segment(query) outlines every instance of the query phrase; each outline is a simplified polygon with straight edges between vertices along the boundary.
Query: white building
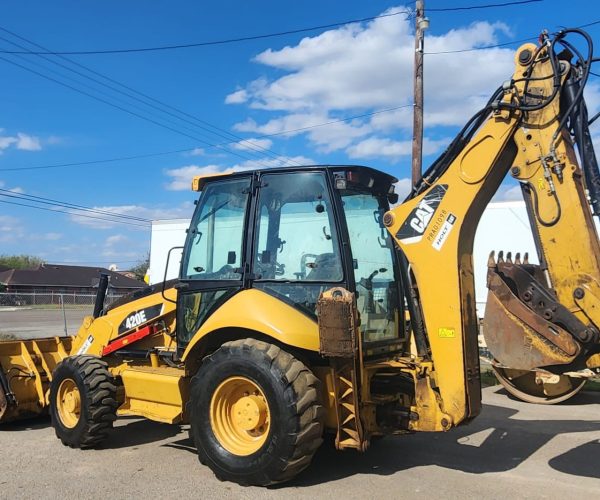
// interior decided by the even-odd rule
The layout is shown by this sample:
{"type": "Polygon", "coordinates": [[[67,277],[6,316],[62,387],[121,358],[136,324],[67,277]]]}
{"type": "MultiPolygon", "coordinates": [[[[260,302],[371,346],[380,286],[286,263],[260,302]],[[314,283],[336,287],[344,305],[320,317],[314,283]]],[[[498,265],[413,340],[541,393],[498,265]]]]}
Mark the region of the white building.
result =
{"type": "MultiPolygon", "coordinates": [[[[530,262],[534,263],[538,262],[524,201],[490,203],[484,212],[477,230],[474,246],[474,258],[476,298],[480,314],[482,315],[487,295],[486,280],[488,254],[493,250],[523,254],[528,251],[530,262]]],[[[165,269],[168,253],[171,248],[183,246],[190,220],[186,219],[175,219],[153,221],[152,228],[149,275],[151,284],[160,282],[165,279],[165,269]]],[[[175,249],[171,252],[166,278],[170,279],[178,276],[181,257],[181,249],[175,249]]],[[[303,233],[296,228],[298,235],[303,233]]]]}

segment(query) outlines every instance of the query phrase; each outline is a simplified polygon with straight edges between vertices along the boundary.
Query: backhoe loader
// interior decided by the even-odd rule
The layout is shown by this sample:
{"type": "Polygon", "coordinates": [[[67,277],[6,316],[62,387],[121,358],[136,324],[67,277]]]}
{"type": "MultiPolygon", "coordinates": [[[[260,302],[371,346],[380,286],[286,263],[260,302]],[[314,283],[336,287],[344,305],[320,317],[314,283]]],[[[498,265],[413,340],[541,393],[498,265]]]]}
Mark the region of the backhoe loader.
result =
{"type": "Polygon", "coordinates": [[[427,170],[403,203],[393,208],[395,178],[372,168],[355,166],[306,166],[194,177],[191,188],[200,194],[182,252],[179,279],[147,287],[108,306],[104,305],[107,277],[101,278],[93,315],[86,318],[76,336],[0,343],[0,420],[7,422],[48,411],[57,436],[68,447],[89,448],[101,445],[117,416],[132,415],[172,424],[190,423],[190,436],[201,460],[218,478],[243,484],[266,485],[290,480],[309,465],[326,432],[333,435],[337,449],[365,450],[376,436],[422,431],[447,431],[476,417],[482,409],[472,253],[475,230],[485,207],[509,172],[522,186],[536,236],[540,265],[500,257],[489,264],[489,301],[483,328],[499,372],[526,370],[562,395],[573,391],[563,381],[599,372],[600,277],[598,241],[591,214],[598,213],[600,182],[589,136],[583,93],[591,65],[591,54],[584,59],[569,38],[589,36],[574,28],[521,46],[516,53],[514,74],[492,94],[485,107],[472,117],[440,157],[427,170]]]}

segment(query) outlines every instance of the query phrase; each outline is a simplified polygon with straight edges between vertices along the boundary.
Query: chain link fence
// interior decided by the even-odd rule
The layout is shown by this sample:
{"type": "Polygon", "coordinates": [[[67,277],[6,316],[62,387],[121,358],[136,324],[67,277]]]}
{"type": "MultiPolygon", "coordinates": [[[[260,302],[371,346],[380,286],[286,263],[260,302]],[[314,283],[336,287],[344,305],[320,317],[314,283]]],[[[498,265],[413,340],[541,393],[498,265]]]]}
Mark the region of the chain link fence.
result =
{"type": "MultiPolygon", "coordinates": [[[[12,293],[0,292],[0,306],[52,308],[86,308],[94,305],[96,296],[95,294],[67,293],[50,292],[40,293],[12,293]]],[[[110,294],[106,294],[105,305],[108,305],[121,297],[125,294],[110,294]]]]}

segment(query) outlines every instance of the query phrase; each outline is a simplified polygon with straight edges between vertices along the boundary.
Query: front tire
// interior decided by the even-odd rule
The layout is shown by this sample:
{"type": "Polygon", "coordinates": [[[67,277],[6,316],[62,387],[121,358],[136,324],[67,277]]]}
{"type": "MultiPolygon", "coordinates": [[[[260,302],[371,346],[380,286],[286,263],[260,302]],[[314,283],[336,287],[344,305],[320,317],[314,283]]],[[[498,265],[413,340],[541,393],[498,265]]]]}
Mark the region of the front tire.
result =
{"type": "Polygon", "coordinates": [[[191,382],[190,407],[191,436],[197,448],[200,461],[211,468],[218,478],[246,485],[264,486],[290,480],[307,467],[322,441],[324,422],[324,410],[321,404],[319,381],[305,365],[275,345],[249,338],[226,343],[214,353],[206,358],[191,382]]]}
{"type": "Polygon", "coordinates": [[[90,448],[97,447],[106,439],[116,417],[117,404],[116,395],[116,386],[113,378],[110,374],[106,363],[97,357],[82,355],[66,358],[55,367],[50,389],[50,416],[56,435],[64,445],[75,448],[90,448]]]}

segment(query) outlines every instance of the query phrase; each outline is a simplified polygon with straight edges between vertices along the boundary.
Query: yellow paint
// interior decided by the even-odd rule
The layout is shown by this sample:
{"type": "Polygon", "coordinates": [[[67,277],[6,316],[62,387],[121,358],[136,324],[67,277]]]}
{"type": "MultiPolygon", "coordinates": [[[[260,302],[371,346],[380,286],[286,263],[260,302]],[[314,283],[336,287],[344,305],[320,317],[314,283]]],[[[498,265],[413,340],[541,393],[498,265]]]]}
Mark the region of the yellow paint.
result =
{"type": "Polygon", "coordinates": [[[81,412],[81,397],[80,392],[75,382],[71,379],[65,379],[60,384],[57,392],[56,409],[62,424],[68,428],[74,428],[78,424],[81,412]]]}
{"type": "Polygon", "coordinates": [[[192,181],[192,191],[202,191],[207,179],[213,180],[216,178],[222,178],[227,176],[234,172],[232,169],[225,170],[227,171],[216,173],[210,174],[206,174],[199,176],[195,176],[192,181]]]}
{"type": "Polygon", "coordinates": [[[215,436],[221,445],[232,454],[239,456],[247,456],[257,452],[265,443],[268,436],[271,424],[271,417],[268,402],[260,386],[248,378],[240,376],[234,376],[226,379],[219,385],[212,396],[210,406],[210,425],[215,436]]]}
{"type": "Polygon", "coordinates": [[[130,415],[143,416],[155,421],[167,423],[176,423],[184,421],[184,406],[187,401],[189,380],[185,375],[185,370],[167,367],[154,368],[145,366],[135,366],[129,367],[122,365],[116,369],[111,369],[112,375],[120,375],[125,391],[125,398],[123,403],[117,411],[118,415],[130,415]]]}
{"type": "Polygon", "coordinates": [[[174,331],[175,325],[175,316],[176,304],[171,301],[175,301],[177,297],[177,291],[173,288],[165,290],[165,295],[170,301],[164,299],[160,291],[124,304],[111,310],[106,314],[95,319],[87,316],[73,341],[72,354],[78,354],[91,337],[92,341],[88,348],[82,354],[101,356],[103,350],[110,342],[118,337],[119,325],[130,315],[135,312],[161,303],[163,307],[161,315],[150,321],[154,322],[160,319],[165,322],[169,331],[159,339],[155,338],[138,341],[138,345],[142,346],[150,344],[167,348],[175,348],[173,342],[168,333],[174,331]]]}
{"type": "Polygon", "coordinates": [[[15,406],[7,406],[3,412],[0,407],[0,422],[6,422],[24,417],[43,413],[48,405],[50,385],[54,369],[61,360],[68,356],[71,349],[72,337],[52,337],[43,339],[29,340],[0,341],[0,365],[4,369],[5,373],[12,369],[22,373],[30,374],[30,377],[11,377],[11,388],[19,404],[15,406]]]}
{"type": "Polygon", "coordinates": [[[314,351],[319,351],[319,337],[317,323],[291,306],[257,289],[249,289],[237,293],[211,315],[207,319],[192,339],[181,358],[185,361],[195,345],[211,332],[224,328],[242,328],[256,331],[271,337],[291,346],[314,351]]]}

